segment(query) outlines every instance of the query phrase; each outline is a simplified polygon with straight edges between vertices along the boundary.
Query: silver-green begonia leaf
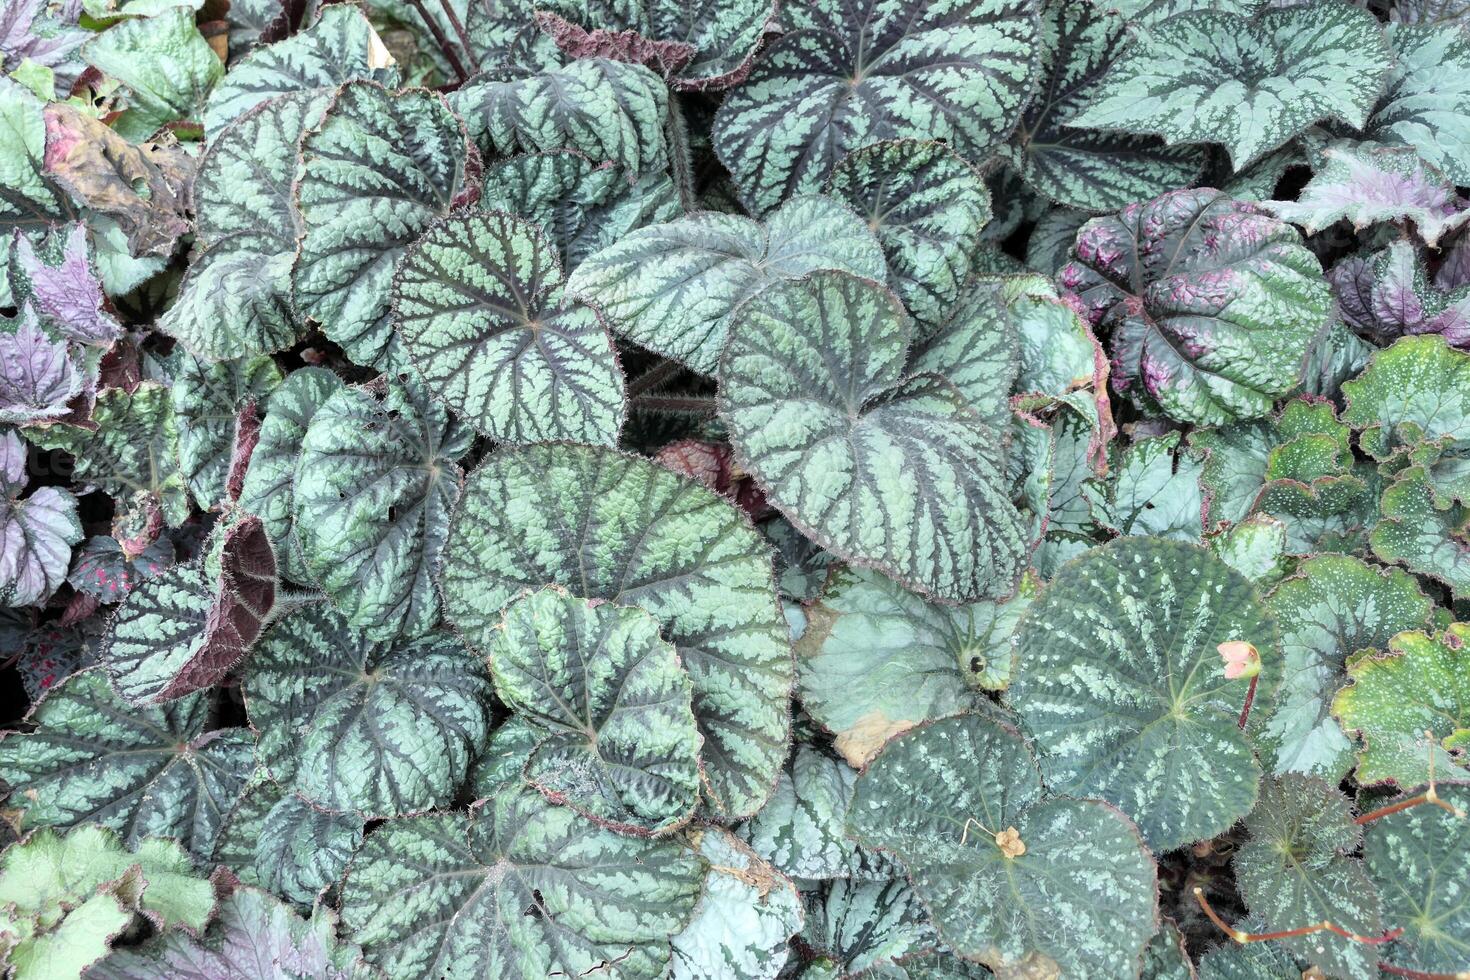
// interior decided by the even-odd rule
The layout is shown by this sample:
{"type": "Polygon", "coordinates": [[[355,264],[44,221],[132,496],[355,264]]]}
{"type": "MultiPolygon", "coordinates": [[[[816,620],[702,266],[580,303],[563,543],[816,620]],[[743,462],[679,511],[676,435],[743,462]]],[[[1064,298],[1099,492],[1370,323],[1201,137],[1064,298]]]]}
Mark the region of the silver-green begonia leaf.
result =
{"type": "Polygon", "coordinates": [[[1395,61],[1383,94],[1363,130],[1369,139],[1412,147],[1426,162],[1439,169],[1456,185],[1470,184],[1470,71],[1470,21],[1453,24],[1390,24],[1385,29],[1395,61]]]}
{"type": "Polygon", "coordinates": [[[127,107],[112,124],[120,136],[133,141],[146,139],[169,122],[199,122],[210,88],[226,74],[219,58],[196,27],[194,10],[176,5],[150,17],[122,21],[82,45],[83,57],[91,66],[121,83],[128,91],[127,107]]]}

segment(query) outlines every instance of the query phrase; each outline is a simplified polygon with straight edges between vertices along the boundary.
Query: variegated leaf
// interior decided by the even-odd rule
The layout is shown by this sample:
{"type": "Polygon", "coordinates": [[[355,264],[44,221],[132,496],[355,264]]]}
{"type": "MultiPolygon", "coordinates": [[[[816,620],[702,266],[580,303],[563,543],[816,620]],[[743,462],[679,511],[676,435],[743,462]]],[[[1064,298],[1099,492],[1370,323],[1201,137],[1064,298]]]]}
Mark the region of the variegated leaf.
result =
{"type": "Polygon", "coordinates": [[[269,357],[263,357],[213,362],[188,354],[179,357],[170,390],[172,407],[179,436],[179,464],[195,502],[204,510],[218,508],[227,499],[227,485],[233,453],[239,439],[239,421],[242,410],[248,406],[262,404],[282,381],[281,371],[269,357]]]}
{"type": "Polygon", "coordinates": [[[807,744],[798,744],[788,771],[782,773],[770,802],[736,830],[755,852],[787,876],[806,880],[848,877],[859,865],[859,852],[855,843],[846,836],[846,817],[856,776],[855,769],[807,744]]]}
{"type": "Polygon", "coordinates": [[[313,906],[322,892],[341,879],[364,834],[364,818],[353,812],[329,812],[318,809],[298,795],[284,790],[258,770],[226,818],[210,860],[225,865],[247,885],[259,885],[297,905],[313,906]]]}
{"type": "Polygon", "coordinates": [[[1428,163],[1441,171],[1456,185],[1470,184],[1470,72],[1470,24],[1463,20],[1456,24],[1394,23],[1385,27],[1394,60],[1383,94],[1363,130],[1368,137],[1381,142],[1410,146],[1428,163]]]}

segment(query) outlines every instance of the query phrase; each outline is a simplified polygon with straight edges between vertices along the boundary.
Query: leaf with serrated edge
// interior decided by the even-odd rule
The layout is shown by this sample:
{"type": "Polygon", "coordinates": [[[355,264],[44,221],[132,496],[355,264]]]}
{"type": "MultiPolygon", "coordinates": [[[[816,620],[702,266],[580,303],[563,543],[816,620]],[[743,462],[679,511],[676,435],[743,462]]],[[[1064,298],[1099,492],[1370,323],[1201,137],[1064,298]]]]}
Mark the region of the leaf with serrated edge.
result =
{"type": "Polygon", "coordinates": [[[758,858],[745,844],[727,831],[712,827],[692,834],[693,847],[710,865],[700,903],[690,924],[672,940],[673,955],[671,980],[719,980],[732,976],[747,980],[775,980],[791,954],[787,940],[802,929],[802,906],[796,889],[790,880],[758,858]]]}
{"type": "Polygon", "coordinates": [[[1412,147],[1427,163],[1443,171],[1455,185],[1470,184],[1470,60],[1470,34],[1463,19],[1458,24],[1418,24],[1390,23],[1385,29],[1394,58],[1394,66],[1387,79],[1383,94],[1363,130],[1369,139],[1412,147]]]}
{"type": "Polygon", "coordinates": [[[1470,444],[1470,354],[1453,349],[1438,335],[1402,338],[1386,349],[1377,351],[1362,374],[1342,386],[1348,403],[1342,420],[1360,432],[1359,445],[1376,459],[1387,459],[1396,447],[1428,440],[1452,439],[1455,444],[1470,444]]]}
{"type": "MultiPolygon", "coordinates": [[[[16,498],[22,487],[6,487],[0,480],[0,606],[20,607],[44,603],[65,580],[73,546],[82,539],[83,533],[77,510],[77,500],[69,491],[54,487],[39,487],[22,499],[16,498]]],[[[13,433],[4,433],[0,438],[18,439],[13,433]]]]}
{"type": "Polygon", "coordinates": [[[179,454],[180,466],[196,503],[203,509],[217,508],[225,501],[230,464],[238,436],[237,422],[241,409],[250,403],[260,404],[280,383],[283,376],[272,359],[264,357],[212,362],[186,353],[178,361],[170,389],[172,406],[179,435],[179,454]]]}
{"type": "Polygon", "coordinates": [[[1456,599],[1470,597],[1470,537],[1470,507],[1452,503],[1446,508],[1437,507],[1435,489],[1424,466],[1413,466],[1399,473],[1396,481],[1385,490],[1380,503],[1382,519],[1371,532],[1370,545],[1374,556],[1384,562],[1401,564],[1413,572],[1431,577],[1447,585],[1456,599]]]}
{"type": "Polygon", "coordinates": [[[92,67],[121,83],[128,92],[126,107],[111,125],[127,140],[143,140],[171,122],[198,122],[211,87],[226,73],[220,59],[196,27],[193,8],[170,7],[153,16],[124,20],[83,44],[82,55],[92,67]]]}
{"type": "MultiPolygon", "coordinates": [[[[861,975],[908,977],[907,973],[896,973],[897,964],[935,949],[940,942],[920,901],[907,879],[901,876],[868,881],[835,879],[814,891],[805,889],[806,919],[801,941],[832,962],[831,978],[861,975]]],[[[935,980],[950,980],[943,973],[935,980]]]]}

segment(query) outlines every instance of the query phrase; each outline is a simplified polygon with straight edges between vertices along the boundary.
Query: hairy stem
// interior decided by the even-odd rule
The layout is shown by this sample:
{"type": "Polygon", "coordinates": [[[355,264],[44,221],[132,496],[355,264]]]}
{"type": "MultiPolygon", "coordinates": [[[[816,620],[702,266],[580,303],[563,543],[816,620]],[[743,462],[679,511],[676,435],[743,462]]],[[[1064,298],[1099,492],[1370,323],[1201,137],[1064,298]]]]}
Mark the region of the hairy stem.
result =
{"type": "Polygon", "coordinates": [[[1258,675],[1251,677],[1247,693],[1244,702],[1243,707],[1238,719],[1238,728],[1244,730],[1246,726],[1252,707],[1257,688],[1258,679],[1258,675]]]}
{"type": "Polygon", "coordinates": [[[1380,962],[1379,966],[1382,972],[1415,980],[1470,980],[1470,970],[1453,973],[1439,973],[1419,971],[1380,962]]]}
{"type": "Polygon", "coordinates": [[[1192,890],[1196,900],[1212,923],[1236,942],[1242,944],[1298,937],[1324,931],[1328,931],[1354,942],[1370,945],[1382,945],[1402,936],[1403,928],[1393,929],[1380,936],[1363,936],[1349,931],[1327,921],[1283,931],[1254,934],[1237,929],[1225,923],[1206,899],[1202,888],[1196,887],[1192,890]]]}
{"type": "Polygon", "coordinates": [[[1436,790],[1434,749],[1436,741],[1432,731],[1425,730],[1423,734],[1428,741],[1429,757],[1429,776],[1427,789],[1423,793],[1377,809],[1356,818],[1355,824],[1364,825],[1386,816],[1403,811],[1422,804],[1428,803],[1445,810],[1458,819],[1463,819],[1467,816],[1464,810],[1451,804],[1439,797],[1436,790]]]}
{"type": "Polygon", "coordinates": [[[627,393],[629,398],[636,398],[649,392],[665,382],[677,376],[683,369],[683,365],[671,360],[665,360],[651,368],[629,382],[627,393]]]}
{"type": "Polygon", "coordinates": [[[632,408],[648,411],[682,414],[714,415],[717,408],[714,397],[643,395],[630,400],[632,408]]]}
{"type": "Polygon", "coordinates": [[[687,213],[698,209],[698,201],[695,193],[692,154],[689,142],[688,128],[676,93],[670,91],[668,99],[668,111],[665,123],[666,141],[670,158],[670,170],[677,189],[682,209],[687,213]]]}

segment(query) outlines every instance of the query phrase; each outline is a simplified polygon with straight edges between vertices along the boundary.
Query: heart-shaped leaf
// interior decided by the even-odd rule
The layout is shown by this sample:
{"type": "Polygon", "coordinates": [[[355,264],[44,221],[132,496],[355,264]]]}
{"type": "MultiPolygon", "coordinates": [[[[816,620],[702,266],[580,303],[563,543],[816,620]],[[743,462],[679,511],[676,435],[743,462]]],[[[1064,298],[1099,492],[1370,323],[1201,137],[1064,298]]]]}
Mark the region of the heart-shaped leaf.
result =
{"type": "Polygon", "coordinates": [[[18,230],[14,238],[10,260],[10,274],[14,305],[23,306],[29,301],[43,321],[70,339],[80,343],[107,347],[122,335],[123,327],[107,309],[102,285],[94,268],[94,256],[85,225],[79,223],[68,226],[64,236],[59,232],[42,241],[38,253],[37,244],[18,230]]]}
{"type": "Polygon", "coordinates": [[[64,339],[51,336],[43,329],[33,308],[28,304],[17,318],[0,317],[0,424],[25,425],[53,420],[69,414],[71,400],[83,391],[87,379],[64,339]]]}

